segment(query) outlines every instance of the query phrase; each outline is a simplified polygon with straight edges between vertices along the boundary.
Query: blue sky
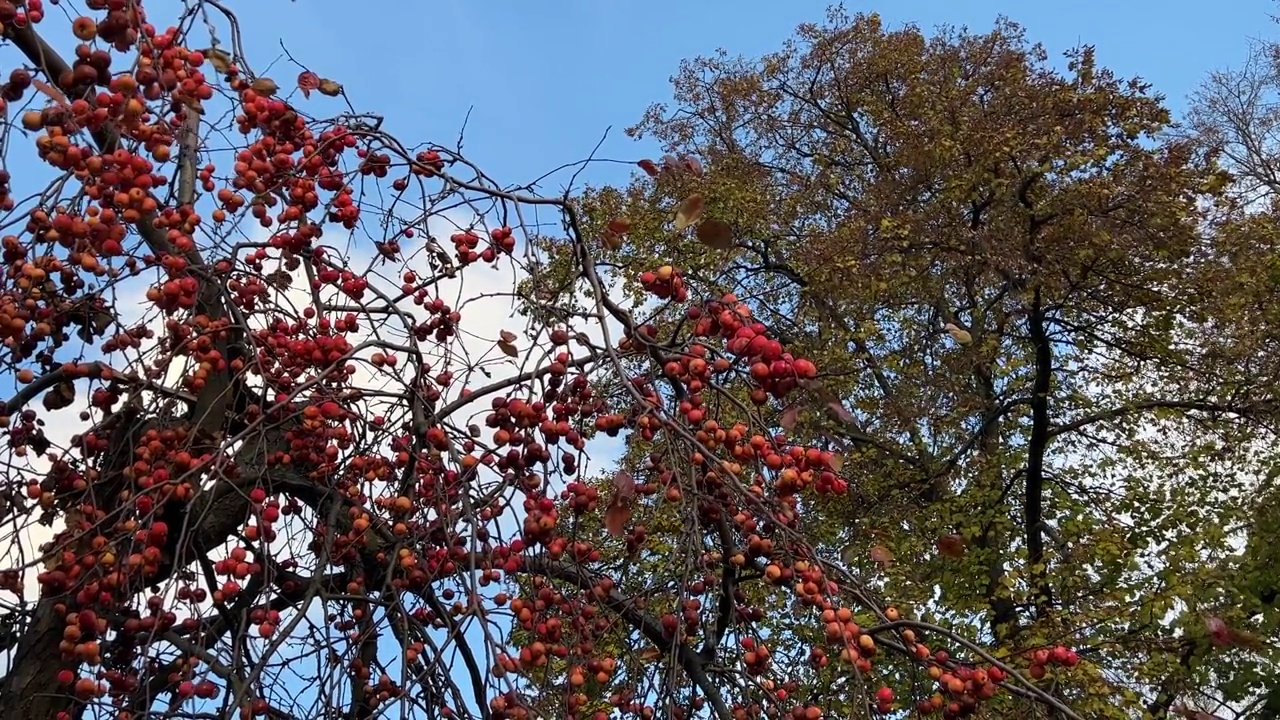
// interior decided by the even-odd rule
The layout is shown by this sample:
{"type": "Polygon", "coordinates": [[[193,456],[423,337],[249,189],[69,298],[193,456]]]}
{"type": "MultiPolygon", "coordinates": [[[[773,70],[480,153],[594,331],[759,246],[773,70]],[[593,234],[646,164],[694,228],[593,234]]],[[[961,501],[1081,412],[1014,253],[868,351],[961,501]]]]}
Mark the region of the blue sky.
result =
{"type": "MultiPolygon", "coordinates": [[[[405,140],[452,143],[470,107],[466,147],[473,158],[503,183],[528,182],[556,166],[586,157],[608,126],[615,128],[601,153],[606,157],[634,159],[647,149],[623,137],[620,129],[634,122],[649,103],[669,97],[668,80],[683,58],[724,48],[734,53],[757,55],[777,49],[798,23],[823,19],[825,0],[741,0],[737,2],[560,0],[555,2],[366,0],[355,5],[335,0],[274,1],[236,4],[244,24],[255,72],[279,54],[277,27],[294,56],[320,74],[343,81],[357,108],[384,113],[391,128],[405,140]]],[[[851,11],[878,11],[893,26],[912,21],[928,29],[944,22],[985,30],[1000,13],[1026,25],[1030,39],[1044,43],[1053,56],[1081,42],[1097,45],[1099,61],[1123,75],[1142,75],[1168,96],[1175,113],[1205,72],[1241,61],[1248,38],[1277,34],[1269,15],[1280,11],[1274,0],[1195,1],[1191,0],[1049,0],[1038,2],[1003,0],[897,0],[848,3],[851,11]]],[[[626,167],[600,165],[585,175],[595,182],[624,179],[626,167]]],[[[278,73],[292,78],[295,67],[278,73]]]]}

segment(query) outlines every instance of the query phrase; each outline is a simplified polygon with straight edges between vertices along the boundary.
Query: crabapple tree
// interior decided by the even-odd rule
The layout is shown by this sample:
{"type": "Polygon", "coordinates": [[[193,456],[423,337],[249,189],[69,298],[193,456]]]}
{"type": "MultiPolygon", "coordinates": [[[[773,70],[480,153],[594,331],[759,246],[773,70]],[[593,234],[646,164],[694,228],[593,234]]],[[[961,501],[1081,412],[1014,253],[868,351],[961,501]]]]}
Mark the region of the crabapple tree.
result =
{"type": "MultiPolygon", "coordinates": [[[[1034,680],[1049,668],[1078,662],[1069,648],[1046,649],[1025,675],[961,636],[910,618],[817,550],[808,536],[806,512],[848,489],[842,455],[826,446],[798,444],[766,418],[794,393],[818,389],[823,369],[795,353],[734,294],[689,282],[681,269],[661,261],[636,272],[647,302],[628,305],[612,297],[570,202],[506,191],[454,149],[390,137],[378,116],[351,109],[342,85],[298,64],[286,77],[255,73],[236,17],[221,1],[1,0],[5,171],[0,175],[0,361],[15,382],[2,410],[6,471],[0,485],[7,552],[0,717],[41,719],[178,717],[679,718],[821,718],[832,702],[816,679],[841,675],[864,713],[971,716],[994,696],[1018,697],[1078,717],[1034,680]],[[627,434],[640,460],[606,473],[588,464],[595,441],[627,434]],[[480,333],[490,318],[471,301],[488,297],[518,309],[511,327],[480,333]],[[771,635],[760,623],[766,613],[789,613],[799,631],[771,635]],[[674,328],[645,321],[655,307],[687,318],[674,328]],[[909,669],[941,685],[917,685],[909,669]]],[[[678,207],[674,227],[714,236],[694,203],[678,207]]]]}

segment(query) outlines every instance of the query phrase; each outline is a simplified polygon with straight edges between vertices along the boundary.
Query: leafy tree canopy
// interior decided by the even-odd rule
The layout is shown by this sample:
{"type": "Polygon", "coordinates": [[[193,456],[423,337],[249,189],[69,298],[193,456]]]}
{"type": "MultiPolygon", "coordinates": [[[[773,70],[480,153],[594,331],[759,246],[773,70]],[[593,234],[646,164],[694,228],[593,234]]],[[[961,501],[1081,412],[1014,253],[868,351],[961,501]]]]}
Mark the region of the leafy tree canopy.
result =
{"type": "MultiPolygon", "coordinates": [[[[781,405],[742,390],[771,426],[838,454],[849,492],[807,505],[802,523],[824,552],[883,596],[1045,676],[1040,649],[1065,644],[1081,657],[1078,667],[1048,672],[1043,684],[1088,718],[1131,718],[1260,709],[1275,686],[1276,335],[1277,261],[1274,212],[1245,194],[1274,191],[1275,65],[1266,63],[1265,90],[1232,97],[1253,111],[1228,111],[1212,91],[1238,87],[1226,74],[1211,81],[1191,123],[1179,127],[1147,84],[1114,76],[1083,46],[1056,64],[1013,23],[1001,20],[992,30],[887,28],[876,15],[850,15],[837,8],[823,24],[803,25],[781,51],[755,59],[720,53],[681,64],[671,104],[654,105],[629,133],[659,140],[667,156],[644,163],[626,187],[593,187],[576,199],[598,253],[615,264],[618,288],[636,298],[643,290],[630,271],[664,258],[686,269],[685,282],[705,294],[733,292],[822,372],[781,405]]],[[[952,703],[951,673],[902,667],[921,697],[952,703]]],[[[770,634],[808,636],[802,616],[780,612],[765,619],[770,634]]],[[[675,305],[654,310],[653,326],[672,329],[697,320],[675,305]]],[[[981,705],[983,717],[1031,717],[1006,697],[981,705]]],[[[839,672],[825,680],[836,696],[852,682],[839,672]]]]}

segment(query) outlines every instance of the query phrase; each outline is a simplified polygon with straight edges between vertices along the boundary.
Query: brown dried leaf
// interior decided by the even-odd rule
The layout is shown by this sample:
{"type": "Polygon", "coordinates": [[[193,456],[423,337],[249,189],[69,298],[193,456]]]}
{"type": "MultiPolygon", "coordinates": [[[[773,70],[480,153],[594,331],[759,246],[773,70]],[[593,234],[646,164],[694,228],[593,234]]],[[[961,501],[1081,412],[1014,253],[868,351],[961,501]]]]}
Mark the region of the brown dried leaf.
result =
{"type": "Polygon", "coordinates": [[[1219,716],[1208,713],[1181,705],[1176,705],[1170,709],[1175,714],[1189,720],[1225,720],[1219,716]]]}
{"type": "Polygon", "coordinates": [[[965,553],[965,543],[964,538],[960,535],[954,533],[940,537],[937,542],[937,549],[944,556],[952,558],[961,558],[965,553]]]}
{"type": "Polygon", "coordinates": [[[848,409],[838,400],[832,400],[828,403],[827,407],[838,420],[847,424],[856,424],[856,419],[848,409]]]}
{"type": "Polygon", "coordinates": [[[497,342],[497,346],[506,356],[513,358],[519,358],[519,351],[517,347],[510,342],[504,340],[500,340],[497,342]]]}
{"type": "Polygon", "coordinates": [[[31,81],[33,86],[38,90],[61,105],[69,107],[69,103],[65,95],[59,90],[50,84],[34,77],[31,81]]]}
{"type": "Polygon", "coordinates": [[[617,494],[628,501],[636,495],[636,483],[633,475],[629,472],[625,470],[620,470],[613,476],[613,484],[617,494]]]}
{"type": "Polygon", "coordinates": [[[1228,632],[1228,636],[1231,643],[1236,646],[1256,651],[1261,651],[1266,649],[1270,644],[1267,640],[1251,632],[1232,628],[1228,632]]]}
{"type": "Polygon", "coordinates": [[[626,526],[632,516],[632,511],[628,502],[622,500],[616,494],[606,509],[604,516],[605,529],[614,537],[620,537],[624,535],[626,526]]]}
{"type": "Polygon", "coordinates": [[[519,338],[516,334],[507,330],[501,330],[500,333],[500,339],[504,342],[509,343],[513,343],[519,338]]]}
{"type": "Polygon", "coordinates": [[[317,89],[322,94],[331,97],[335,97],[343,93],[343,87],[339,82],[325,78],[321,79],[317,89]]]}
{"type": "Polygon", "coordinates": [[[265,96],[271,96],[277,93],[279,89],[278,84],[270,78],[266,77],[262,77],[255,80],[251,83],[250,88],[257,94],[265,96]]]}
{"type": "Polygon", "coordinates": [[[43,405],[46,410],[54,411],[66,408],[74,404],[76,397],[76,393],[74,385],[71,381],[64,381],[52,387],[43,397],[43,405]]]}
{"type": "Polygon", "coordinates": [[[1265,639],[1249,631],[1238,629],[1227,624],[1222,618],[1215,616],[1204,616],[1204,622],[1212,643],[1217,646],[1236,646],[1258,651],[1265,649],[1272,644],[1265,639]]]}
{"type": "Polygon", "coordinates": [[[269,284],[278,290],[285,290],[291,287],[293,278],[291,273],[284,270],[278,270],[269,274],[266,278],[269,284]]]}
{"type": "Polygon", "coordinates": [[[784,409],[779,418],[779,425],[785,430],[789,432],[795,427],[798,417],[800,409],[798,405],[793,404],[784,409]]]}
{"type": "Polygon", "coordinates": [[[630,232],[631,224],[629,220],[625,218],[616,218],[608,222],[607,229],[619,235],[624,235],[630,232]]]}
{"type": "Polygon", "coordinates": [[[624,243],[622,235],[618,234],[607,228],[602,234],[602,241],[607,249],[616,251],[622,248],[624,243]]]}
{"type": "Polygon", "coordinates": [[[727,222],[716,219],[708,219],[698,225],[695,232],[698,240],[710,248],[718,250],[728,250],[734,246],[732,229],[727,222]]]}
{"type": "Polygon", "coordinates": [[[1231,644],[1231,631],[1223,620],[1215,616],[1208,616],[1204,618],[1206,629],[1214,645],[1221,646],[1226,646],[1231,644]]]}
{"type": "Polygon", "coordinates": [[[114,316],[110,313],[102,310],[94,310],[90,309],[82,316],[75,319],[80,324],[76,331],[76,335],[85,342],[93,342],[94,338],[101,337],[111,326],[115,320],[114,316]]]}
{"type": "Polygon", "coordinates": [[[883,546],[876,545],[872,547],[869,552],[871,559],[875,562],[887,568],[892,565],[894,558],[893,552],[883,546]]]}
{"type": "Polygon", "coordinates": [[[660,174],[660,170],[656,163],[649,159],[642,159],[636,163],[649,177],[656,177],[660,174]]]}
{"type": "Polygon", "coordinates": [[[705,198],[700,194],[696,193],[687,197],[678,204],[675,213],[675,231],[680,232],[699,221],[705,209],[705,198]]]}
{"type": "Polygon", "coordinates": [[[943,327],[949,335],[959,344],[963,346],[967,346],[973,342],[972,335],[967,331],[959,327],[952,323],[948,323],[943,327]]]}
{"type": "Polygon", "coordinates": [[[844,457],[838,453],[833,453],[828,464],[834,473],[840,473],[843,467],[844,457]]]}
{"type": "Polygon", "coordinates": [[[825,387],[821,381],[821,380],[809,378],[797,378],[796,381],[798,386],[806,390],[813,391],[820,391],[825,387]]]}
{"type": "Polygon", "coordinates": [[[321,81],[320,77],[312,71],[303,71],[298,75],[297,84],[305,97],[309,98],[311,91],[318,89],[320,85],[321,81]]]}

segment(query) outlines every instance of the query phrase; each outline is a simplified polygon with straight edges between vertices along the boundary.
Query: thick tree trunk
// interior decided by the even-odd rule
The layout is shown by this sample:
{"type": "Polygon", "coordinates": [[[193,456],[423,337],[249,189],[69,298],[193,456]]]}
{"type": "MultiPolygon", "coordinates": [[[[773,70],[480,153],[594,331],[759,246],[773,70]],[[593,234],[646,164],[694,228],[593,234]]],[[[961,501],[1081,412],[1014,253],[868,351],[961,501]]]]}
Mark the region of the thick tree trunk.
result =
{"type": "Polygon", "coordinates": [[[56,599],[46,598],[39,601],[32,623],[20,638],[6,673],[0,680],[0,720],[55,720],[63,711],[74,714],[75,702],[72,687],[59,686],[56,678],[62,669],[76,669],[78,661],[64,659],[59,649],[65,622],[55,610],[56,599]]]}

